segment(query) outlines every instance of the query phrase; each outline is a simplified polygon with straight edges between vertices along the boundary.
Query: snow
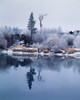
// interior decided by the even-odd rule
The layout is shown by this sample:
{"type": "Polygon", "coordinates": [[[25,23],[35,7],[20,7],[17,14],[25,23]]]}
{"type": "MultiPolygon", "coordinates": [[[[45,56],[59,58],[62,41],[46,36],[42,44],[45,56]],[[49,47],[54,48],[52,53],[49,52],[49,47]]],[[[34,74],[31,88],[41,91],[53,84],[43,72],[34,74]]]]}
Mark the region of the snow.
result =
{"type": "MultiPolygon", "coordinates": [[[[80,52],[76,52],[68,54],[70,53],[66,52],[66,54],[64,50],[63,51],[62,49],[63,53],[57,53],[51,52],[47,53],[41,52],[42,53],[34,52],[30,53],[32,52],[25,52],[19,51],[21,52],[18,51],[14,52],[10,49],[8,50],[3,50],[2,53],[10,55],[15,55],[13,54],[18,55],[22,55],[20,56],[26,55],[24,56],[29,55],[38,55],[36,56],[40,55],[43,56],[45,55],[52,56],[56,55],[54,56],[67,57],[72,57],[80,59],[80,52]]],[[[80,49],[76,48],[74,50],[80,51],[80,49]]],[[[31,47],[30,49],[32,49],[31,47]]]]}
{"type": "Polygon", "coordinates": [[[80,59],[80,52],[76,52],[71,54],[65,53],[66,54],[61,53],[57,53],[53,55],[64,57],[71,57],[80,59]]]}

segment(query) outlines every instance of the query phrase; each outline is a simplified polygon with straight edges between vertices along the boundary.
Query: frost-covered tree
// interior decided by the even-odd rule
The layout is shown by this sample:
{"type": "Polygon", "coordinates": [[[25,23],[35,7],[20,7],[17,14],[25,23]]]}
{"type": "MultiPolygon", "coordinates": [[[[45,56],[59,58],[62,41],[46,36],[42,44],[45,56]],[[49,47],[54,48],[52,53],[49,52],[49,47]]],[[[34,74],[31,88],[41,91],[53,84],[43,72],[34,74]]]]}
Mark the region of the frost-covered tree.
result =
{"type": "Polygon", "coordinates": [[[77,48],[80,48],[80,35],[79,35],[75,38],[74,42],[74,46],[77,48]]]}
{"type": "Polygon", "coordinates": [[[50,49],[54,48],[58,48],[59,40],[59,39],[58,35],[54,34],[55,35],[52,34],[46,37],[48,38],[44,41],[43,46],[50,49]]]}
{"type": "Polygon", "coordinates": [[[35,28],[35,25],[36,21],[34,19],[33,12],[31,12],[30,17],[28,23],[28,27],[27,25],[28,29],[29,31],[30,29],[31,35],[31,43],[32,41],[32,35],[36,33],[37,28],[35,28]]]}
{"type": "Polygon", "coordinates": [[[4,49],[7,48],[7,42],[4,38],[0,38],[0,49],[4,49]]]}

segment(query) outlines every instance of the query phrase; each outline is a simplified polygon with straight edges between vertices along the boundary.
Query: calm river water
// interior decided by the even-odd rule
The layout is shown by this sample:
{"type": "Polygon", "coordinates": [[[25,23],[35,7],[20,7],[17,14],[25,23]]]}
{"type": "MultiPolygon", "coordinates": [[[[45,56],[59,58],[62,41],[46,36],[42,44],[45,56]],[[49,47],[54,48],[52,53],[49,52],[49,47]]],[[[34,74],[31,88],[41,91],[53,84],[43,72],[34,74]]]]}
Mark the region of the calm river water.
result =
{"type": "Polygon", "coordinates": [[[5,55],[0,54],[0,100],[80,100],[80,59],[67,58],[55,57],[56,56],[50,57],[37,57],[39,58],[33,57],[34,58],[28,57],[27,58],[21,57],[13,57],[5,55]]]}

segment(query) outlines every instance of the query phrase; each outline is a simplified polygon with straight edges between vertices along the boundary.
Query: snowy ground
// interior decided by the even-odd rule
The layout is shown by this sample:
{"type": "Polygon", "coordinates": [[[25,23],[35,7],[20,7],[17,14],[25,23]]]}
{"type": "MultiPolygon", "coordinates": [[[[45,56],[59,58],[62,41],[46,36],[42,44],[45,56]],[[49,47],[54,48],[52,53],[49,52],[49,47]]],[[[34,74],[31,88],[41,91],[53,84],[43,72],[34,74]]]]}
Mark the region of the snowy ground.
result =
{"type": "MultiPolygon", "coordinates": [[[[10,51],[4,50],[0,53],[2,53],[7,54],[12,56],[15,55],[16,57],[16,55],[20,56],[24,56],[24,55],[29,57],[30,56],[32,55],[39,56],[37,55],[46,56],[44,55],[51,57],[49,56],[53,56],[56,55],[54,56],[65,57],[72,57],[80,59],[80,52],[76,52],[68,54],[70,53],[66,52],[65,54],[63,50],[63,53],[56,53],[52,52],[46,53],[40,52],[42,53],[34,52],[36,53],[24,52],[14,52],[11,50],[12,51],[8,50],[10,51]]],[[[80,49],[74,49],[76,50],[80,50],[80,49]]],[[[35,56],[33,56],[33,57],[34,57],[35,56]]]]}
{"type": "Polygon", "coordinates": [[[59,53],[57,53],[53,55],[64,57],[72,57],[80,59],[80,52],[76,52],[71,54],[65,53],[67,54],[59,53]]]}

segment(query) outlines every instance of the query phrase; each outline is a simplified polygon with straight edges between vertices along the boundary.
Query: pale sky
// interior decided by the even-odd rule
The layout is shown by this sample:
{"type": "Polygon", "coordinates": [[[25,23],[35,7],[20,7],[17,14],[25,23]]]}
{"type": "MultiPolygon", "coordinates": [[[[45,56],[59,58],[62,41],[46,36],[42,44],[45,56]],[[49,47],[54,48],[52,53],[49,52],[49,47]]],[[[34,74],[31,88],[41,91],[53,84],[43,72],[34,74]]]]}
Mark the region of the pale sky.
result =
{"type": "Polygon", "coordinates": [[[76,30],[80,29],[80,11],[79,13],[80,7],[80,0],[0,0],[0,26],[4,26],[7,25],[7,26],[23,28],[23,29],[27,28],[27,25],[30,13],[32,12],[34,13],[34,17],[36,21],[36,26],[39,27],[39,22],[38,18],[39,14],[43,14],[48,13],[48,15],[44,18],[43,25],[44,27],[49,28],[58,28],[60,25],[64,31],[76,30]]]}

